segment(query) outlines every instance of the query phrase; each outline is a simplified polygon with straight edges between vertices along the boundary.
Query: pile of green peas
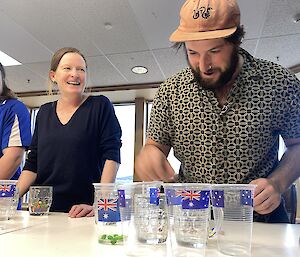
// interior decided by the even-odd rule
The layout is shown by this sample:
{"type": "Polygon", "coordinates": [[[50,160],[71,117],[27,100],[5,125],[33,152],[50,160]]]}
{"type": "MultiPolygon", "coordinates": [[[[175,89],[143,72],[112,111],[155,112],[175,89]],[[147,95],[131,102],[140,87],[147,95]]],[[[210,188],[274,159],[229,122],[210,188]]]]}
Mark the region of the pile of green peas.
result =
{"type": "Polygon", "coordinates": [[[110,235],[102,234],[104,235],[100,235],[98,239],[98,242],[102,244],[105,243],[109,243],[113,245],[117,244],[119,242],[121,243],[123,241],[124,237],[123,235],[115,234],[110,235]]]}

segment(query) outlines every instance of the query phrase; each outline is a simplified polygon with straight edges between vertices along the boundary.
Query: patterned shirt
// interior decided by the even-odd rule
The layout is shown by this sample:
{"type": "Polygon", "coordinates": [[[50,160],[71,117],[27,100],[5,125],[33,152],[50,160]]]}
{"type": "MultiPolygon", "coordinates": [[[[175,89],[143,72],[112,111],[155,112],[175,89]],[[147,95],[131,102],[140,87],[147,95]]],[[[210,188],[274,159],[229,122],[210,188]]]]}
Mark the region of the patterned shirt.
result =
{"type": "Polygon", "coordinates": [[[181,163],[179,182],[226,183],[248,183],[254,179],[266,177],[275,169],[278,163],[279,134],[285,139],[300,137],[300,84],[298,79],[287,70],[276,64],[255,58],[241,48],[240,53],[244,59],[244,64],[230,92],[225,105],[221,108],[216,97],[212,91],[204,89],[195,81],[190,68],[186,68],[164,82],[160,87],[154,99],[147,137],[159,143],[173,147],[175,156],[181,163]]]}

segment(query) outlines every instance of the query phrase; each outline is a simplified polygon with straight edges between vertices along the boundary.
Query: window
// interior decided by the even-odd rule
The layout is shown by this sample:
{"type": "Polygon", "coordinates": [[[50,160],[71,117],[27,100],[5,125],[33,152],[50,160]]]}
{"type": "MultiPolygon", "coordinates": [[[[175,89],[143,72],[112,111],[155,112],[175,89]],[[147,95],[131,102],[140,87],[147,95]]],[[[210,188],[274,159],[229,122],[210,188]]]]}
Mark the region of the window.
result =
{"type": "Polygon", "coordinates": [[[118,172],[116,182],[133,182],[134,162],[134,153],[135,119],[135,104],[125,104],[123,105],[114,105],[116,115],[119,121],[122,131],[122,136],[121,159],[121,164],[118,172]]]}
{"type": "Polygon", "coordinates": [[[283,139],[280,135],[279,138],[279,146],[278,155],[278,159],[280,160],[286,149],[286,147],[283,139]]]}

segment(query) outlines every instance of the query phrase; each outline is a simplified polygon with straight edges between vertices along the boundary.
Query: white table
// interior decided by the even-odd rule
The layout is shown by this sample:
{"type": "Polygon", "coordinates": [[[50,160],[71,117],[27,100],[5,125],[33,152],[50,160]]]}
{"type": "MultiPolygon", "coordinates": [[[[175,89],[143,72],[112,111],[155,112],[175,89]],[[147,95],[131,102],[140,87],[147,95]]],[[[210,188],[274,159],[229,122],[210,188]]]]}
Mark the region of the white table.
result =
{"type": "MultiPolygon", "coordinates": [[[[117,256],[119,257],[126,256],[123,247],[118,245],[102,245],[97,242],[97,228],[94,222],[94,218],[82,218],[76,219],[68,218],[67,214],[57,213],[52,213],[48,216],[31,216],[26,212],[23,211],[18,213],[14,219],[6,222],[9,225],[7,230],[0,232],[0,245],[1,253],[10,253],[10,256],[23,256],[21,257],[41,256],[46,257],[50,256],[61,257],[59,256],[70,257],[117,256]]],[[[254,223],[252,247],[252,257],[300,257],[300,225],[284,224],[272,224],[254,223]]],[[[206,252],[206,257],[226,256],[218,253],[216,249],[215,241],[208,242],[208,248],[206,252]]],[[[153,247],[150,251],[153,251],[157,248],[153,247]]],[[[151,255],[155,257],[155,253],[151,255]]]]}

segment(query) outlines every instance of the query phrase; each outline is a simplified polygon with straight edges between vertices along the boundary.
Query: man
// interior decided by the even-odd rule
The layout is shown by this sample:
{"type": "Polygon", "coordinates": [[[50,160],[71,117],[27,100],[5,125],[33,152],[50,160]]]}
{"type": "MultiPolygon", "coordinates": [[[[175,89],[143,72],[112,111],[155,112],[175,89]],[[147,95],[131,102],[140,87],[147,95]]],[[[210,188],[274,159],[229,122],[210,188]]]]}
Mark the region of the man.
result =
{"type": "Polygon", "coordinates": [[[25,149],[30,145],[31,140],[30,117],[29,113],[25,105],[16,99],[15,98],[13,93],[7,86],[5,80],[6,74],[1,62],[0,64],[0,144],[1,148],[0,155],[0,179],[13,179],[15,180],[19,178],[21,172],[20,165],[23,159],[25,149]]]}
{"type": "Polygon", "coordinates": [[[240,24],[240,10],[235,0],[222,1],[216,0],[187,0],[180,11],[181,18],[179,28],[169,37],[176,47],[184,46],[190,67],[183,70],[163,83],[156,94],[153,105],[146,143],[139,155],[136,164],[136,173],[143,180],[155,180],[210,183],[252,183],[257,185],[254,195],[255,220],[269,222],[288,222],[287,214],[280,196],[300,175],[300,104],[300,91],[299,80],[285,69],[274,63],[256,59],[239,47],[244,33],[243,28],[240,24]],[[181,163],[178,178],[166,158],[172,146],[175,155],[181,163]],[[279,134],[284,138],[287,149],[282,159],[278,162],[278,148],[279,134]]]}

